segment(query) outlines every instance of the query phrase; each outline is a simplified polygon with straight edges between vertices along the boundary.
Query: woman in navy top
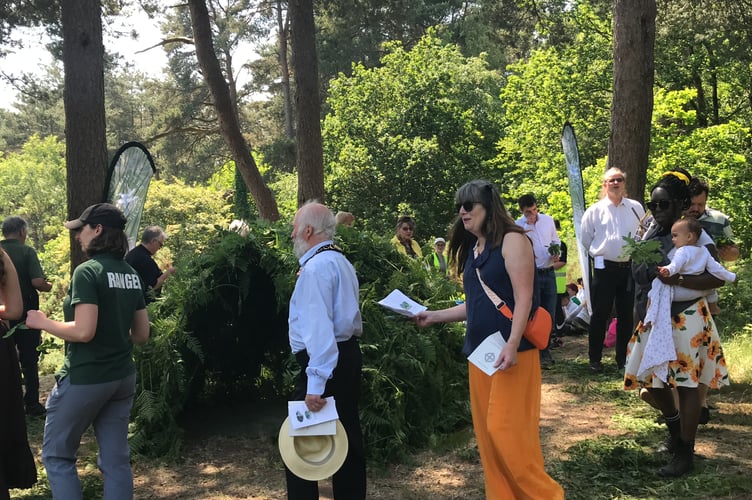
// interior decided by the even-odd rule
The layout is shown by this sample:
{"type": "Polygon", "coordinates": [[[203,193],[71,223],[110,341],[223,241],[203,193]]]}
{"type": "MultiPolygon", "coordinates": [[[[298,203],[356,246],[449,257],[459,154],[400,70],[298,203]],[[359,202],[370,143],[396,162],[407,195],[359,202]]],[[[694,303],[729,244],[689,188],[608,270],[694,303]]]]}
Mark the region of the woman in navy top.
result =
{"type": "Polygon", "coordinates": [[[464,353],[469,354],[487,337],[499,331],[507,342],[495,360],[496,371],[491,377],[469,362],[469,382],[473,424],[485,477],[486,499],[526,498],[547,499],[564,499],[563,489],[545,472],[539,436],[541,377],[538,351],[522,336],[531,311],[537,306],[534,257],[531,242],[508,214],[495,187],[486,181],[476,180],[461,186],[455,198],[458,216],[451,231],[448,252],[450,265],[456,265],[458,273],[463,273],[466,302],[448,309],[422,312],[415,317],[420,327],[436,323],[467,320],[464,353]],[[513,309],[513,319],[509,320],[498,311],[478,280],[479,273],[484,283],[513,309]]]}

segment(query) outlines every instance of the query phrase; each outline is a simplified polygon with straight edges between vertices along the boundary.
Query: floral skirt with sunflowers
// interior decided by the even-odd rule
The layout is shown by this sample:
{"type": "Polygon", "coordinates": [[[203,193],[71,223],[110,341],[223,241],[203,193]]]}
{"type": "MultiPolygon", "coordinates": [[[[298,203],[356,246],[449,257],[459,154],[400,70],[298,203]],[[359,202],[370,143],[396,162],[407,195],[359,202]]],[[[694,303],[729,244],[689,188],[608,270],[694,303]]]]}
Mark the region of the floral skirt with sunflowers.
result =
{"type": "MultiPolygon", "coordinates": [[[[676,350],[676,360],[669,362],[667,383],[671,386],[696,387],[701,383],[711,388],[716,389],[729,384],[728,374],[718,331],[708,309],[708,305],[704,297],[672,318],[673,339],[676,350]]],[[[628,346],[627,361],[625,369],[624,390],[637,389],[642,387],[659,388],[665,386],[660,378],[651,373],[638,380],[637,373],[650,332],[650,327],[646,328],[640,322],[628,346]]]]}

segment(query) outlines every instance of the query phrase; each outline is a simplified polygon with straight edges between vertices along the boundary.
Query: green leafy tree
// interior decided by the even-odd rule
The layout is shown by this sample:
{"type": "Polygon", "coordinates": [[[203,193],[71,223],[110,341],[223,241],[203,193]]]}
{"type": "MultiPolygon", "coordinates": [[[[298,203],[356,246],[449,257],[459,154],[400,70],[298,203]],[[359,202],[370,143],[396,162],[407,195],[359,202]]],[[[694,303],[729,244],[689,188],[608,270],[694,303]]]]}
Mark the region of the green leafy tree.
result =
{"type": "Polygon", "coordinates": [[[571,2],[559,0],[538,1],[534,2],[515,0],[481,0],[467,3],[460,14],[449,23],[449,28],[445,34],[453,42],[458,44],[466,55],[476,55],[487,53],[490,67],[502,69],[509,65],[526,60],[536,48],[551,47],[562,48],[572,42],[580,31],[571,29],[576,26],[568,21],[572,11],[576,9],[576,5],[585,2],[571,2]]]}
{"type": "Polygon", "coordinates": [[[38,251],[43,250],[46,242],[55,237],[66,218],[66,210],[65,145],[55,137],[41,138],[34,134],[23,146],[19,152],[0,157],[0,190],[3,194],[0,204],[0,212],[3,216],[16,215],[23,217],[27,221],[30,241],[38,251]]]}
{"type": "Polygon", "coordinates": [[[656,85],[669,90],[691,88],[696,91],[690,105],[697,111],[697,126],[722,123],[729,119],[749,121],[752,102],[749,82],[752,77],[752,3],[747,0],[736,2],[725,2],[672,0],[660,3],[657,20],[656,56],[656,85]]]}
{"type": "Polygon", "coordinates": [[[749,187],[752,182],[752,131],[749,126],[734,121],[700,128],[695,127],[698,112],[691,105],[696,98],[696,88],[672,92],[660,91],[656,93],[656,103],[653,121],[651,167],[648,173],[648,188],[659,179],[662,173],[676,167],[683,167],[693,175],[703,177],[708,180],[711,189],[708,206],[720,210],[730,217],[736,240],[741,244],[743,255],[747,255],[752,245],[752,229],[746,223],[747,216],[752,210],[752,199],[749,193],[749,187]]]}
{"type": "Polygon", "coordinates": [[[368,68],[378,66],[380,59],[391,50],[383,45],[387,42],[399,42],[407,49],[412,48],[425,34],[429,27],[450,22],[459,17],[465,4],[475,2],[462,2],[455,0],[399,0],[379,1],[363,2],[317,2],[316,7],[317,38],[321,77],[324,84],[341,73],[351,74],[353,62],[368,68]]]}
{"type": "Polygon", "coordinates": [[[571,14],[568,24],[581,27],[581,33],[570,45],[563,48],[548,47],[534,50],[528,60],[511,65],[507,69],[506,84],[501,92],[501,99],[504,104],[503,136],[498,143],[498,154],[493,162],[502,173],[501,178],[512,209],[516,211],[516,198],[525,193],[533,191],[549,213],[563,223],[571,219],[571,202],[569,197],[566,167],[561,146],[561,133],[563,124],[568,121],[573,124],[577,136],[582,168],[586,170],[596,165],[598,159],[606,156],[611,96],[611,51],[610,20],[602,17],[587,7],[582,6],[571,14]]]}
{"type": "Polygon", "coordinates": [[[500,76],[487,68],[483,58],[464,58],[455,45],[444,44],[432,31],[409,52],[397,43],[387,45],[388,52],[379,68],[368,69],[362,65],[355,65],[351,78],[343,75],[331,82],[329,104],[331,111],[324,121],[325,163],[328,169],[326,182],[330,203],[335,209],[351,211],[367,227],[383,233],[392,231],[398,212],[410,211],[419,219],[415,237],[419,239],[434,235],[444,235],[453,215],[454,192],[463,183],[476,177],[491,177],[488,162],[495,154],[495,145],[500,136],[501,103],[498,99],[500,76]]]}

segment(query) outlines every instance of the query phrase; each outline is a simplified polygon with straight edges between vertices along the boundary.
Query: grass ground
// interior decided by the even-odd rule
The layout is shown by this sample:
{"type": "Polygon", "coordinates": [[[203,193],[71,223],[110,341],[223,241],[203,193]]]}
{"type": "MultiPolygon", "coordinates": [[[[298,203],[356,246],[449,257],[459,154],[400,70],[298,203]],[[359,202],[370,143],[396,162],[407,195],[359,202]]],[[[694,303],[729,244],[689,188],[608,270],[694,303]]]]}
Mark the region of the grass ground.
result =
{"type": "MultiPolygon", "coordinates": [[[[548,471],[563,485],[568,499],[698,499],[703,498],[752,499],[752,384],[740,382],[711,395],[711,403],[717,407],[709,424],[700,428],[696,446],[699,457],[693,474],[673,480],[662,479],[654,473],[668,458],[652,451],[664,436],[665,428],[655,422],[657,413],[641,402],[635,393],[621,391],[621,380],[611,359],[604,359],[605,373],[592,376],[587,366],[585,337],[567,337],[563,347],[552,352],[557,363],[543,375],[541,422],[541,437],[548,471]]],[[[187,417],[184,451],[180,463],[167,463],[142,457],[133,457],[137,499],[285,499],[283,468],[276,449],[276,433],[285,407],[275,402],[206,409],[187,417]]],[[[437,442],[433,448],[412,455],[410,462],[369,467],[369,498],[387,500],[484,499],[482,473],[471,429],[464,429],[437,442]]],[[[96,467],[96,448],[91,435],[87,435],[80,452],[79,468],[86,500],[101,498],[102,479],[96,467]]],[[[49,487],[40,464],[40,481],[34,489],[13,491],[12,498],[50,499],[49,487]]],[[[734,368],[735,362],[744,363],[750,349],[730,342],[727,355],[733,378],[743,372],[734,368]]],[[[37,458],[40,454],[43,421],[31,418],[28,432],[37,458]]],[[[322,482],[322,498],[329,498],[332,490],[322,482]]]]}

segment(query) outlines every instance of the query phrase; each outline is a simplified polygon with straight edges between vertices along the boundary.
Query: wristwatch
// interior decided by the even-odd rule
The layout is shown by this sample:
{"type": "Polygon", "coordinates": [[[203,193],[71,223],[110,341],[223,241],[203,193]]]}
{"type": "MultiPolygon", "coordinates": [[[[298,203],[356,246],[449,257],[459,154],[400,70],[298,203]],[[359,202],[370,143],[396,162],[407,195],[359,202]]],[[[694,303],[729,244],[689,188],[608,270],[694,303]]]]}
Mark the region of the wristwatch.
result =
{"type": "Polygon", "coordinates": [[[684,275],[679,274],[678,276],[678,280],[677,282],[679,286],[683,286],[684,282],[684,275]]]}

